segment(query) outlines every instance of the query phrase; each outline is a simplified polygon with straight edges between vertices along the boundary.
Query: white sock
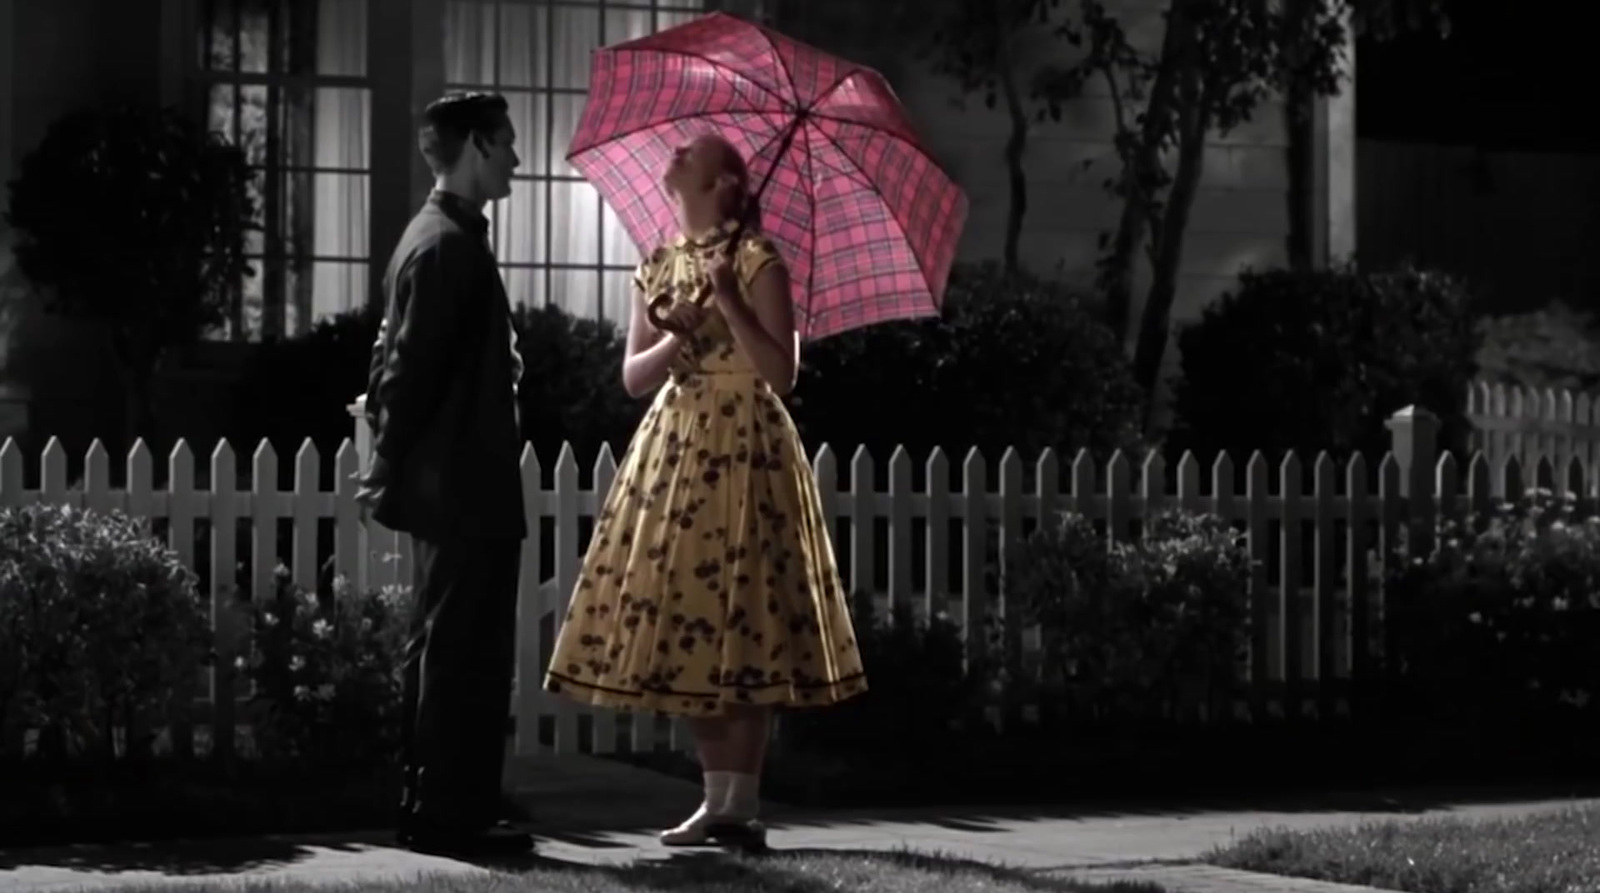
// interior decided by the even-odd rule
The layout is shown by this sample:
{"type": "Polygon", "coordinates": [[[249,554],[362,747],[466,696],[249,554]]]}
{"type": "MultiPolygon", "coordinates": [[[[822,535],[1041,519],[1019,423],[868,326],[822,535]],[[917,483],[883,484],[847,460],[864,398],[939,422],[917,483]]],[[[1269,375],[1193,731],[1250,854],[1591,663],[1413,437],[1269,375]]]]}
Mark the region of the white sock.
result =
{"type": "Polygon", "coordinates": [[[730,782],[723,814],[727,818],[743,821],[756,818],[759,812],[760,801],[759,797],[760,779],[758,775],[739,773],[730,773],[730,782]]]}
{"type": "Polygon", "coordinates": [[[720,816],[725,813],[728,797],[732,784],[734,773],[718,771],[704,772],[704,783],[705,797],[702,807],[709,815],[720,816]]]}

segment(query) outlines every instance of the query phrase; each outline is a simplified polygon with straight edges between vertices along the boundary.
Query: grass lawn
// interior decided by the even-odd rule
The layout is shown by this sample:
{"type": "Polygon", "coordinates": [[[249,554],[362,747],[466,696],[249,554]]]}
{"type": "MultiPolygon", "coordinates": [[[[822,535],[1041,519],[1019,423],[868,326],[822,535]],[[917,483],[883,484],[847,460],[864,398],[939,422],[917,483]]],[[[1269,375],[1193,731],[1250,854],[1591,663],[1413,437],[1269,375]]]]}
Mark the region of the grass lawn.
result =
{"type": "Polygon", "coordinates": [[[1207,857],[1219,866],[1420,893],[1600,893],[1600,807],[1593,806],[1515,819],[1474,821],[1455,819],[1385,821],[1344,828],[1303,832],[1259,831],[1207,857]]]}
{"type": "Polygon", "coordinates": [[[426,876],[413,881],[363,882],[337,885],[272,881],[239,882],[223,887],[197,881],[124,887],[128,893],[193,893],[199,886],[229,893],[522,893],[669,893],[680,890],[701,893],[918,893],[1091,893],[1164,893],[1160,888],[1144,884],[1089,885],[1066,882],[1033,873],[926,855],[903,853],[853,853],[812,851],[748,857],[706,853],[618,867],[591,867],[549,863],[521,870],[496,870],[475,874],[426,876]]]}

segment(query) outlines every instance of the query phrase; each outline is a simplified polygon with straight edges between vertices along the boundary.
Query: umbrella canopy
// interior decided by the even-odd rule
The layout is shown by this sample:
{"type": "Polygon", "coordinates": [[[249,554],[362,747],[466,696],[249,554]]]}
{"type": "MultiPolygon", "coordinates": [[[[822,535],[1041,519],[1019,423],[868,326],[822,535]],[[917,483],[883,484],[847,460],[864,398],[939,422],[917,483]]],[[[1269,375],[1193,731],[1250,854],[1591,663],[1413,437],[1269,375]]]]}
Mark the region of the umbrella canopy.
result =
{"type": "Polygon", "coordinates": [[[812,340],[873,323],[938,314],[968,207],[966,196],[921,145],[908,115],[881,74],[732,15],[717,13],[647,37],[601,49],[594,55],[589,98],[568,154],[569,162],[598,189],[642,253],[668,241],[678,233],[677,208],[660,181],[674,150],[706,132],[720,132],[746,157],[762,209],[761,225],[790,268],[799,334],[812,340]]]}

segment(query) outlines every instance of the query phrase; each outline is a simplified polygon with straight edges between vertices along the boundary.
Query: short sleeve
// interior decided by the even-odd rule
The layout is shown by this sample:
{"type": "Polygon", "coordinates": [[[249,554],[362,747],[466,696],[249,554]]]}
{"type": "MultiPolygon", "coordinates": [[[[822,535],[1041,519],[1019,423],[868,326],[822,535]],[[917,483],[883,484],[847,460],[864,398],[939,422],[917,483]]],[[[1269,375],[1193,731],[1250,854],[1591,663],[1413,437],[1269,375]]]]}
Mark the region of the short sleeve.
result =
{"type": "Polygon", "coordinates": [[[760,272],[772,264],[782,264],[782,259],[770,238],[762,234],[753,234],[744,238],[738,252],[735,266],[742,284],[747,287],[752,283],[760,272]]]}

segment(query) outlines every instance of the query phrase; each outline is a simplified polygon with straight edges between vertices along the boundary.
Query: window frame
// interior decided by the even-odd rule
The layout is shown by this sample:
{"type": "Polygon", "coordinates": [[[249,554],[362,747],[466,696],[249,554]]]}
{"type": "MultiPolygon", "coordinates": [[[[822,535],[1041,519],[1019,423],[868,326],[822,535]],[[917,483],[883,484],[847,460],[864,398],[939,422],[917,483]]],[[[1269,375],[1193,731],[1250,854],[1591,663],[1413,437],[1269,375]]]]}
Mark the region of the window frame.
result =
{"type": "MultiPolygon", "coordinates": [[[[237,342],[282,340],[307,334],[315,323],[311,294],[289,294],[290,265],[303,265],[307,274],[313,275],[317,262],[330,262],[367,267],[367,292],[359,308],[371,303],[375,227],[376,154],[381,151],[372,117],[380,101],[371,40],[382,0],[365,0],[366,45],[364,73],[358,76],[272,71],[282,55],[278,45],[280,0],[270,6],[266,54],[268,71],[242,70],[242,33],[237,8],[234,4],[232,69],[212,69],[202,57],[206,50],[206,29],[215,26],[206,16],[206,0],[184,0],[181,53],[182,104],[206,127],[210,127],[212,90],[221,85],[234,88],[232,137],[241,135],[244,103],[239,100],[245,87],[266,88],[266,122],[261,164],[250,168],[261,175],[262,253],[248,259],[263,281],[260,331],[246,332],[243,282],[234,288],[225,332],[209,334],[207,340],[237,342]],[[354,89],[366,91],[369,110],[367,168],[324,167],[313,164],[284,164],[281,136],[285,94],[298,90],[314,97],[318,89],[354,89]],[[308,252],[291,254],[287,249],[284,185],[293,176],[307,176],[313,185],[318,174],[359,175],[367,178],[366,228],[368,235],[367,256],[331,257],[308,252]],[[295,306],[295,329],[288,327],[289,306],[295,306]]],[[[313,214],[308,232],[315,233],[316,220],[313,214]]]]}

